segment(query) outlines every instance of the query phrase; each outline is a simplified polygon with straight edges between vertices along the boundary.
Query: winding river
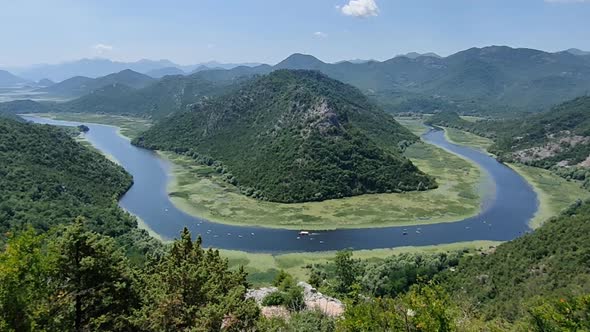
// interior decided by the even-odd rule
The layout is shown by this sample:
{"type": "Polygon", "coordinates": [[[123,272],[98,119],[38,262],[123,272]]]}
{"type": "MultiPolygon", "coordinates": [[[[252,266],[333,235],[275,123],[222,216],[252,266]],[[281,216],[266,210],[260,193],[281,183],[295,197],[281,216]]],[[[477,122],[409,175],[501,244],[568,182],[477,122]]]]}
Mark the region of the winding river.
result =
{"type": "MultiPolygon", "coordinates": [[[[272,253],[337,250],[346,248],[365,249],[390,248],[404,246],[420,246],[479,240],[504,241],[514,239],[529,230],[528,223],[538,209],[538,199],[531,186],[517,173],[486,154],[471,148],[450,143],[442,131],[429,131],[421,138],[426,142],[438,146],[475,162],[486,172],[495,189],[486,196],[481,213],[474,217],[450,223],[428,224],[424,225],[323,231],[300,237],[298,231],[255,227],[244,227],[215,223],[189,215],[178,209],[170,202],[167,192],[171,165],[153,152],[133,146],[127,139],[118,134],[118,128],[99,124],[85,123],[90,129],[85,137],[98,149],[116,159],[134,178],[134,186],[120,199],[120,206],[140,218],[155,232],[165,239],[176,238],[183,226],[187,226],[193,234],[201,234],[204,245],[225,249],[272,253]]],[[[82,123],[55,120],[31,116],[22,116],[27,120],[42,124],[76,126],[82,123]]]]}

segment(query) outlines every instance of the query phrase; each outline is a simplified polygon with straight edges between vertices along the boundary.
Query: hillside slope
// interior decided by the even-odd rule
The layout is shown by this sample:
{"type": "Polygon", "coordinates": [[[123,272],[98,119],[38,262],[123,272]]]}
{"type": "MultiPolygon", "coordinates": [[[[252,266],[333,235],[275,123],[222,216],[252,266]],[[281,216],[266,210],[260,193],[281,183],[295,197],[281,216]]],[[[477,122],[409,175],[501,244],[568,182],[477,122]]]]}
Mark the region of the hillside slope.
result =
{"type": "Polygon", "coordinates": [[[527,315],[527,309],[536,303],[537,298],[566,298],[590,293],[590,203],[584,203],[570,209],[561,216],[546,223],[537,230],[520,238],[498,246],[492,255],[466,257],[454,271],[447,271],[441,281],[465,307],[471,306],[487,319],[501,318],[511,320],[518,320],[527,315]]]}
{"type": "Polygon", "coordinates": [[[451,112],[442,112],[430,118],[427,123],[452,127],[465,130],[494,139],[496,143],[490,147],[490,151],[499,156],[500,159],[508,161],[516,161],[535,166],[546,168],[557,166],[573,166],[590,167],[590,95],[577,98],[554,107],[551,110],[518,118],[501,120],[487,120],[475,122],[471,122],[461,119],[457,113],[451,112]]]}
{"type": "Polygon", "coordinates": [[[329,78],[317,72],[280,70],[244,85],[237,91],[223,97],[195,105],[192,110],[176,114],[160,122],[137,139],[135,143],[148,148],[180,151],[211,158],[224,164],[227,178],[258,198],[281,202],[296,202],[327,199],[368,193],[427,189],[435,186],[434,180],[420,171],[400,154],[401,148],[419,139],[388,115],[376,107],[357,89],[329,78]]]}
{"type": "Polygon", "coordinates": [[[124,170],[98,153],[79,144],[64,131],[58,128],[14,121],[0,117],[0,234],[21,229],[29,224],[40,230],[46,230],[55,225],[70,223],[79,215],[88,218],[89,227],[104,234],[120,236],[129,232],[136,228],[136,220],[117,207],[117,199],[132,185],[132,178],[124,170]]]}
{"type": "MultiPolygon", "coordinates": [[[[448,109],[466,113],[498,113],[510,111],[537,111],[546,109],[553,105],[590,92],[590,57],[577,56],[567,52],[550,53],[537,50],[499,46],[468,49],[444,58],[429,56],[410,57],[400,56],[381,62],[373,61],[359,63],[343,62],[332,64],[324,62],[310,55],[300,54],[293,54],[271,69],[299,69],[318,70],[333,78],[355,86],[364,93],[372,97],[388,110],[401,112],[412,111],[419,111],[427,113],[442,109],[448,109]]],[[[253,67],[250,72],[257,72],[253,67]]]]}
{"type": "Polygon", "coordinates": [[[156,81],[152,77],[132,71],[127,69],[119,72],[96,78],[95,79],[81,76],[77,76],[44,88],[38,89],[37,91],[46,93],[52,95],[70,97],[77,97],[85,95],[94,91],[110,85],[114,85],[118,84],[127,86],[136,89],[143,88],[156,81]]]}

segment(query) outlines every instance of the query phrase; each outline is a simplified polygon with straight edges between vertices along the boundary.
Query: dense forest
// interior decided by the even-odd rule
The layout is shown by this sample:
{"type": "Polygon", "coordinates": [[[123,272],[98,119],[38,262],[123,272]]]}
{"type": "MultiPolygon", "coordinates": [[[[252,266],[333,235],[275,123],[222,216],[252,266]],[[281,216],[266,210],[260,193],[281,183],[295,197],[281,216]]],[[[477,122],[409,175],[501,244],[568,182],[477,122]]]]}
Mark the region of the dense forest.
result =
{"type": "Polygon", "coordinates": [[[74,140],[68,132],[55,127],[29,124],[0,117],[0,235],[0,242],[4,241],[7,232],[20,230],[28,225],[38,230],[47,231],[55,226],[71,223],[77,216],[84,216],[88,221],[88,228],[99,233],[115,237],[131,251],[145,252],[155,241],[145,233],[136,228],[136,220],[118,207],[117,200],[132,184],[132,178],[123,168],[108,160],[98,153],[82,146],[74,140]]]}
{"type": "MultiPolygon", "coordinates": [[[[400,254],[383,260],[371,261],[355,260],[351,251],[339,252],[331,263],[313,266],[309,281],[324,292],[342,298],[347,298],[356,305],[344,315],[358,319],[372,317],[374,323],[363,320],[363,324],[375,324],[371,331],[386,330],[380,327],[393,324],[400,305],[407,305],[408,297],[430,294],[432,301],[424,305],[424,310],[436,310],[436,301],[444,301],[443,308],[437,313],[430,311],[431,318],[447,317],[447,330],[484,331],[506,330],[529,331],[584,331],[590,327],[590,233],[590,204],[580,202],[550,221],[534,232],[517,239],[480,252],[452,252],[444,254],[400,254]],[[384,299],[365,302],[369,298],[384,299]],[[386,310],[391,310],[388,317],[386,310]]],[[[430,331],[439,330],[440,326],[430,331]]]]}
{"type": "Polygon", "coordinates": [[[186,154],[210,164],[214,162],[229,181],[241,187],[244,193],[260,199],[281,202],[297,202],[330,199],[369,193],[394,192],[431,189],[437,185],[434,180],[420,171],[399,153],[408,145],[419,139],[373,104],[357,89],[329,78],[318,72],[281,70],[260,78],[225,96],[195,105],[190,111],[178,113],[161,121],[135,140],[134,144],[153,149],[169,150],[186,154]]]}

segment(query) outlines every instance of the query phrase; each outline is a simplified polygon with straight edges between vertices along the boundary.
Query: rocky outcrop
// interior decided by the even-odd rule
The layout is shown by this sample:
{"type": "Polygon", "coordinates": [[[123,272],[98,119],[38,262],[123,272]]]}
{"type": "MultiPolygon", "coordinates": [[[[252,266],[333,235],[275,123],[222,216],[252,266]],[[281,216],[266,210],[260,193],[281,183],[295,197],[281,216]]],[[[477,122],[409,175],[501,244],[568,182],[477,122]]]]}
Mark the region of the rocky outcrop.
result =
{"type": "Polygon", "coordinates": [[[310,284],[303,282],[299,282],[298,286],[302,287],[304,292],[304,299],[307,309],[316,309],[321,311],[325,314],[331,316],[341,316],[344,312],[344,304],[340,300],[324,295],[320,293],[314,288],[310,284]]]}
{"type": "MultiPolygon", "coordinates": [[[[344,312],[344,305],[340,300],[324,295],[318,291],[309,284],[304,282],[299,282],[297,285],[303,289],[304,299],[305,305],[307,310],[319,310],[325,314],[334,317],[342,315],[344,312]]],[[[286,309],[282,307],[266,307],[262,306],[263,299],[268,295],[278,290],[278,287],[263,287],[263,288],[247,290],[246,298],[253,298],[262,309],[262,314],[268,317],[277,317],[275,316],[285,317],[286,309]]]]}

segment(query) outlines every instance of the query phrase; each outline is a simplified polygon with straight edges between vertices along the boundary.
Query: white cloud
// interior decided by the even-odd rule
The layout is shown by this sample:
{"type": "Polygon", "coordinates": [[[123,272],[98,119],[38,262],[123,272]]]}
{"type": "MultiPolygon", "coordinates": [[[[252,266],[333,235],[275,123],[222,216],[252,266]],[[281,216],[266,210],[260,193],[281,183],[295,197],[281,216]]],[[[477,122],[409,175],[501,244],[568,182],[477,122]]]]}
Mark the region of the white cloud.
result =
{"type": "Polygon", "coordinates": [[[93,49],[97,52],[95,53],[102,54],[107,53],[113,50],[113,46],[111,45],[104,44],[100,43],[97,44],[92,46],[92,50],[93,49]]]}
{"type": "Polygon", "coordinates": [[[324,38],[328,37],[328,34],[320,31],[318,31],[313,33],[314,36],[320,38],[324,38]]]}
{"type": "Polygon", "coordinates": [[[341,12],[345,15],[350,16],[361,17],[378,16],[379,10],[375,0],[350,0],[347,4],[341,7],[341,12]]]}

